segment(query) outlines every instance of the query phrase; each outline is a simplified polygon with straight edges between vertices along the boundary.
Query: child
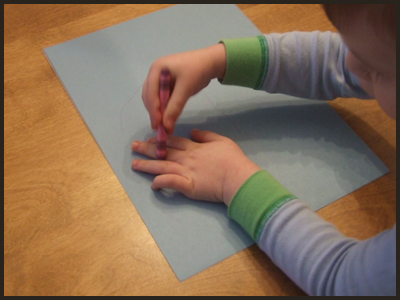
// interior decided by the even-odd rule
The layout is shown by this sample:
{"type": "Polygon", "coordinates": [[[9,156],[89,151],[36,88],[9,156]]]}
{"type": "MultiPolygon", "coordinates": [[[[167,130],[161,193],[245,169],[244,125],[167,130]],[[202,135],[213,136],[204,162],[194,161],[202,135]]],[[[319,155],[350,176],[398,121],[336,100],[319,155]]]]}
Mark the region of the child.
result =
{"type": "MultiPolygon", "coordinates": [[[[132,164],[134,170],[157,174],[152,184],[153,189],[172,188],[193,199],[221,202],[227,204],[230,217],[242,225],[255,240],[259,246],[298,286],[310,295],[396,295],[396,226],[368,240],[360,241],[343,236],[334,226],[322,219],[268,173],[252,162],[232,140],[212,132],[192,130],[193,140],[172,136],[167,139],[168,152],[166,161],[135,159],[132,164]]],[[[272,34],[249,38],[224,40],[218,44],[204,49],[162,57],[153,63],[143,88],[143,101],[150,115],[152,128],[156,129],[162,121],[169,134],[173,133],[176,122],[188,99],[208,85],[216,77],[223,84],[236,85],[313,99],[333,99],[341,97],[375,98],[390,117],[396,119],[396,52],[395,5],[324,5],[326,13],[340,33],[324,32],[294,32],[283,34],[272,34]],[[163,68],[169,68],[174,85],[170,100],[163,116],[160,112],[158,85],[160,73],[163,68]]],[[[132,145],[133,150],[152,158],[156,158],[156,139],[152,138],[145,142],[135,141],[132,145]]]]}

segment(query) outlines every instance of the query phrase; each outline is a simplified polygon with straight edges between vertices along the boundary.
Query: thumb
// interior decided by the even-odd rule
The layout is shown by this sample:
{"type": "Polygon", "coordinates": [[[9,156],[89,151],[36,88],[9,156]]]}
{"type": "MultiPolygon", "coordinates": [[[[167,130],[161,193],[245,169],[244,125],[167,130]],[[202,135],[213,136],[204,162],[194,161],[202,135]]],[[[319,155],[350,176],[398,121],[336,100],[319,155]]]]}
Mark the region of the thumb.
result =
{"type": "Polygon", "coordinates": [[[197,129],[193,129],[191,132],[191,135],[194,141],[201,143],[213,142],[214,141],[220,140],[224,137],[216,133],[209,131],[201,131],[197,129]]]}
{"type": "Polygon", "coordinates": [[[188,99],[191,95],[187,92],[183,85],[177,84],[174,87],[169,100],[165,109],[163,119],[163,124],[166,129],[168,134],[172,134],[174,131],[175,125],[184,108],[188,99]]]}

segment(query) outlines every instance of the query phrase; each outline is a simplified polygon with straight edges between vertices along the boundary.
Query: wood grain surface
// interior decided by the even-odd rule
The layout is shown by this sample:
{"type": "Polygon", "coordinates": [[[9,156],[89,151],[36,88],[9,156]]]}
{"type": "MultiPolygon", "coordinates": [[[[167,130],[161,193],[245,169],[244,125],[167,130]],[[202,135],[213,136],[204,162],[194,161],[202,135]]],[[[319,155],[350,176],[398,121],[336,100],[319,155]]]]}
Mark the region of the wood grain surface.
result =
{"type": "MultiPolygon", "coordinates": [[[[254,245],[182,282],[177,279],[82,119],[57,77],[43,53],[44,48],[168,7],[168,4],[140,5],[82,5],[4,4],[4,295],[304,295],[302,291],[275,266],[266,255],[254,245]]],[[[321,216],[334,224],[347,235],[363,239],[368,238],[394,225],[396,218],[396,123],[381,111],[375,100],[363,101],[355,99],[338,99],[331,102],[332,106],[386,164],[390,170],[388,174],[318,211],[321,216]]],[[[240,8],[263,33],[292,31],[335,30],[319,5],[302,5],[238,4],[240,8]]]]}

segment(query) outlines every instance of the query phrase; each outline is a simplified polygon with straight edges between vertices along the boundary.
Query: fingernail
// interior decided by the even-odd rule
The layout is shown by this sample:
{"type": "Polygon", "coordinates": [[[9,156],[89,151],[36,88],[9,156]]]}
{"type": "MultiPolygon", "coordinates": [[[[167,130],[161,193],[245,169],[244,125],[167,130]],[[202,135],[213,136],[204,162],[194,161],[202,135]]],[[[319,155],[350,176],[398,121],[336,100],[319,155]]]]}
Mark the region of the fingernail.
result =
{"type": "Polygon", "coordinates": [[[132,148],[135,150],[137,150],[139,146],[139,144],[136,140],[134,143],[133,141],[132,148]]]}
{"type": "Polygon", "coordinates": [[[134,160],[132,163],[132,167],[135,168],[137,167],[139,162],[137,161],[139,160],[134,160]]]}

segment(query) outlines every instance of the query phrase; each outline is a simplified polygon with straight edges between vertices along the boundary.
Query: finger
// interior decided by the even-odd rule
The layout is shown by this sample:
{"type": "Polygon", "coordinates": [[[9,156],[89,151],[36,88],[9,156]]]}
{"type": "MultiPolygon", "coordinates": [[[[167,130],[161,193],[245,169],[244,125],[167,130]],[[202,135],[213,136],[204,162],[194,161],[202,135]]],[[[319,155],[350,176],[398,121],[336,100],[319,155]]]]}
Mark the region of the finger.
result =
{"type": "Polygon", "coordinates": [[[156,159],[157,155],[156,154],[156,144],[151,143],[147,143],[139,141],[134,141],[132,144],[132,150],[137,153],[144,155],[151,158],[156,159]]]}
{"type": "MultiPolygon", "coordinates": [[[[157,157],[156,153],[157,147],[157,143],[149,142],[134,141],[132,144],[132,150],[137,153],[144,155],[150,158],[156,159],[157,157]]],[[[179,158],[179,154],[177,150],[171,148],[167,148],[167,160],[173,161],[177,161],[179,158]]]]}
{"type": "Polygon", "coordinates": [[[151,174],[175,174],[179,175],[183,173],[183,166],[175,162],[168,161],[162,160],[147,160],[135,159],[132,163],[132,168],[137,171],[145,172],[151,174]]]}
{"type": "MultiPolygon", "coordinates": [[[[193,143],[194,142],[186,138],[175,136],[169,136],[167,140],[167,147],[172,148],[177,150],[181,150],[183,151],[188,149],[193,143]]],[[[148,143],[155,144],[157,143],[157,137],[152,137],[147,140],[148,143]]]]}
{"type": "Polygon", "coordinates": [[[192,181],[185,177],[180,175],[172,174],[166,174],[155,177],[151,186],[153,189],[157,190],[165,188],[170,188],[177,191],[182,193],[187,196],[190,196],[192,191],[193,191],[193,185],[192,181]]]}
{"type": "Polygon", "coordinates": [[[203,143],[210,142],[218,140],[223,140],[225,137],[216,133],[209,131],[201,131],[197,129],[193,129],[191,132],[191,135],[194,141],[195,140],[196,142],[203,143]]]}
{"type": "Polygon", "coordinates": [[[163,123],[166,129],[168,134],[172,134],[174,131],[176,122],[180,115],[188,99],[191,95],[184,87],[184,85],[177,82],[173,89],[170,99],[165,109],[163,119],[163,123]]]}

